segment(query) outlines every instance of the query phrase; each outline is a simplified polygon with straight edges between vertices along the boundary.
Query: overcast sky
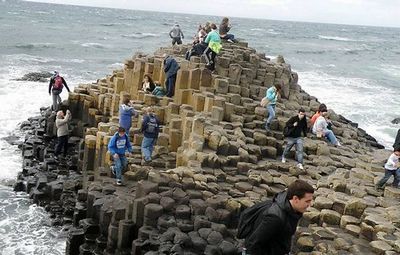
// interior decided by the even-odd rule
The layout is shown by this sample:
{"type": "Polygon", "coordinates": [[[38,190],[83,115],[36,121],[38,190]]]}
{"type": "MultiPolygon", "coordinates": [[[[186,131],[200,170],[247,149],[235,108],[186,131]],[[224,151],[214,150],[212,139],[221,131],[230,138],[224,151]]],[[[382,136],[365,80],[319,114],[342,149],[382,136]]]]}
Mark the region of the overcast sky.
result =
{"type": "Polygon", "coordinates": [[[400,27],[400,0],[32,0],[39,2],[45,2],[104,7],[170,12],[237,17],[263,18],[265,19],[286,20],[331,23],[382,26],[393,26],[400,27]]]}

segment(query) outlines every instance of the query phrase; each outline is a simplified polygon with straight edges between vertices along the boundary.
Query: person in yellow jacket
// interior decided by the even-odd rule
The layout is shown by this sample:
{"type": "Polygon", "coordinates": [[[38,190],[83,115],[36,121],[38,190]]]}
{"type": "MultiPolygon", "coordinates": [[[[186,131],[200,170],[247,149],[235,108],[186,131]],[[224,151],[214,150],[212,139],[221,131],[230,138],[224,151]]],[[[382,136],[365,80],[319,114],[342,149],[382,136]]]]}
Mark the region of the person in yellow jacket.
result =
{"type": "Polygon", "coordinates": [[[207,62],[206,66],[209,70],[214,71],[215,67],[215,58],[222,48],[221,39],[215,23],[211,24],[211,31],[207,36],[204,42],[208,44],[208,46],[204,52],[205,57],[207,62]]]}

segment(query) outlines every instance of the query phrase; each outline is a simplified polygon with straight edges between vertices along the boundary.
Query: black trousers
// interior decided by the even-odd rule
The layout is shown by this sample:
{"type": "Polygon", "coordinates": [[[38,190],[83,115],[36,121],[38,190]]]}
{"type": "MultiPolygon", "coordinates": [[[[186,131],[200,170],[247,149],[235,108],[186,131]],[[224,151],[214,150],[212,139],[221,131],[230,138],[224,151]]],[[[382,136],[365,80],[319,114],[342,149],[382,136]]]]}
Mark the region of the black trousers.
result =
{"type": "Polygon", "coordinates": [[[215,68],[215,58],[217,54],[208,47],[207,48],[204,53],[207,61],[207,68],[211,70],[212,72],[215,68]]]}
{"type": "Polygon", "coordinates": [[[55,156],[58,156],[61,152],[62,148],[63,150],[64,148],[63,155],[66,156],[68,148],[68,135],[64,135],[66,136],[62,136],[58,137],[58,141],[55,150],[55,156]]]}

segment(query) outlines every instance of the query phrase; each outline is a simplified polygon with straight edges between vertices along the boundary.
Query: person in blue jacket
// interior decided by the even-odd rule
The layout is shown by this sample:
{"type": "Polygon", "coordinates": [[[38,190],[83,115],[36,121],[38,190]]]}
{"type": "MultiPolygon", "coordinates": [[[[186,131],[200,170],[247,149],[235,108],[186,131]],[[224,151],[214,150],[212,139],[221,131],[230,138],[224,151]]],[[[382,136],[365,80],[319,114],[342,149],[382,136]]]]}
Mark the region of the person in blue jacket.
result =
{"type": "Polygon", "coordinates": [[[166,96],[169,97],[173,97],[174,95],[175,85],[178,69],[179,71],[180,67],[177,62],[174,58],[165,54],[164,55],[164,71],[166,75],[166,87],[167,91],[166,96]]]}
{"type": "Polygon", "coordinates": [[[128,98],[124,99],[124,100],[122,105],[120,105],[119,110],[119,126],[124,128],[128,134],[132,124],[132,117],[136,117],[138,115],[128,98]]]}
{"type": "Polygon", "coordinates": [[[146,164],[151,163],[153,150],[157,140],[159,134],[160,128],[160,124],[159,120],[156,115],[155,115],[152,107],[148,107],[147,109],[146,107],[146,114],[143,119],[141,130],[142,134],[143,132],[144,137],[142,141],[141,147],[144,158],[144,163],[146,164]]]}
{"type": "Polygon", "coordinates": [[[118,132],[115,133],[111,139],[108,145],[108,149],[112,157],[115,165],[111,167],[112,172],[116,177],[116,185],[122,185],[122,171],[127,165],[127,160],[126,156],[132,153],[132,147],[130,143],[129,139],[124,128],[119,126],[118,132]]]}
{"type": "Polygon", "coordinates": [[[268,89],[266,92],[266,97],[268,100],[269,101],[266,107],[268,112],[268,117],[266,123],[265,128],[268,132],[270,129],[270,124],[275,117],[275,109],[277,100],[281,90],[281,86],[280,84],[276,84],[268,89]]]}

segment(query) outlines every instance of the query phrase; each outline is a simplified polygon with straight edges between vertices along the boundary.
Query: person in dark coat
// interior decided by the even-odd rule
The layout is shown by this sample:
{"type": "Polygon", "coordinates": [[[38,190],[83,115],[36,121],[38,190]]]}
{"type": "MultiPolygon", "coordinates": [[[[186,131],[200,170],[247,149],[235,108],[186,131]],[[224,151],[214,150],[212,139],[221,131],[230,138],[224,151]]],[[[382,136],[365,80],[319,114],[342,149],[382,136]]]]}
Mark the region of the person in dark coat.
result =
{"type": "Polygon", "coordinates": [[[287,139],[287,143],[283,152],[282,157],[282,163],[286,163],[286,155],[291,149],[294,145],[296,146],[297,162],[298,162],[297,167],[303,170],[303,139],[301,135],[302,132],[305,138],[307,135],[307,124],[305,110],[301,108],[296,116],[291,117],[287,122],[284,130],[284,134],[287,139]]]}
{"type": "Polygon", "coordinates": [[[393,147],[396,151],[396,149],[400,149],[400,129],[399,129],[396,136],[395,141],[393,145],[393,147]]]}
{"type": "Polygon", "coordinates": [[[166,96],[169,97],[173,97],[174,95],[175,85],[177,74],[177,73],[180,68],[176,60],[171,56],[164,55],[165,59],[164,60],[164,71],[166,75],[166,84],[167,92],[166,96]]]}
{"type": "Polygon", "coordinates": [[[304,213],[311,205],[313,198],[314,188],[309,184],[302,180],[297,180],[290,184],[287,190],[276,194],[273,200],[273,204],[259,217],[255,223],[256,229],[245,239],[245,246],[249,254],[254,255],[287,255],[291,250],[291,246],[292,236],[295,234],[298,222],[304,213]]]}

